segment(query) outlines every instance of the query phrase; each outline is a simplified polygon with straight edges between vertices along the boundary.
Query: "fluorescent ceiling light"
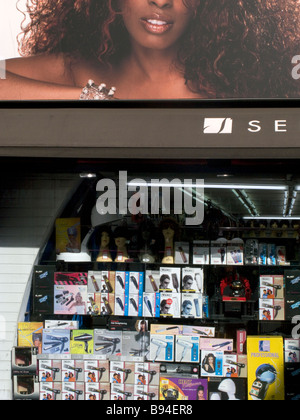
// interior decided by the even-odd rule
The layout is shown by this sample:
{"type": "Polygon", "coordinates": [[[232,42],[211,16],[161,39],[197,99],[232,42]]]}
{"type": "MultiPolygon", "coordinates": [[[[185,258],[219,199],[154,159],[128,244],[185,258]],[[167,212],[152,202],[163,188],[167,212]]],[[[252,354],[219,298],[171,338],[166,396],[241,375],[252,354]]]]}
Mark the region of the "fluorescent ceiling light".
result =
{"type": "Polygon", "coordinates": [[[287,190],[288,186],[276,185],[257,185],[229,184],[208,184],[204,183],[204,188],[211,189],[227,189],[248,190],[272,190],[283,191],[287,190]]]}
{"type": "Polygon", "coordinates": [[[251,216],[246,216],[242,218],[245,220],[281,220],[300,220],[300,217],[287,216],[287,217],[278,216],[274,215],[275,216],[251,216]]]}

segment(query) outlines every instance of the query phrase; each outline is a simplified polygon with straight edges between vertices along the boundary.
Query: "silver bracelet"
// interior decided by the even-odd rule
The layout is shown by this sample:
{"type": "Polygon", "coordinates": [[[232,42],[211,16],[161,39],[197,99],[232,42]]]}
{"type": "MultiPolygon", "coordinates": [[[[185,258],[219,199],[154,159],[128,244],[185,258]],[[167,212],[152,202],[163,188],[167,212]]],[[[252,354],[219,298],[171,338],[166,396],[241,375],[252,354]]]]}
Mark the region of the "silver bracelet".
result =
{"type": "Polygon", "coordinates": [[[102,83],[101,85],[97,86],[93,80],[89,80],[87,84],[83,89],[79,98],[79,100],[110,100],[114,99],[114,96],[116,89],[115,87],[111,87],[110,89],[107,89],[106,84],[102,83]]]}

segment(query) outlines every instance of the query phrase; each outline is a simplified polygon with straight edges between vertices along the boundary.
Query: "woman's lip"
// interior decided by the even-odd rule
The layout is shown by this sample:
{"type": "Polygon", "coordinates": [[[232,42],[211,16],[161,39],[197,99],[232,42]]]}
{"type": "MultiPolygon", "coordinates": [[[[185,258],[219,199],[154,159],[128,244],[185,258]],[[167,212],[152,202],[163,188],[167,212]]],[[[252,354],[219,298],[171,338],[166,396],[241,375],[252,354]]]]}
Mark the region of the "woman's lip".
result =
{"type": "Polygon", "coordinates": [[[148,32],[154,34],[162,34],[168,31],[169,31],[173,24],[173,21],[170,20],[163,17],[153,16],[154,17],[150,17],[142,18],[141,21],[144,27],[147,31],[148,32]]]}

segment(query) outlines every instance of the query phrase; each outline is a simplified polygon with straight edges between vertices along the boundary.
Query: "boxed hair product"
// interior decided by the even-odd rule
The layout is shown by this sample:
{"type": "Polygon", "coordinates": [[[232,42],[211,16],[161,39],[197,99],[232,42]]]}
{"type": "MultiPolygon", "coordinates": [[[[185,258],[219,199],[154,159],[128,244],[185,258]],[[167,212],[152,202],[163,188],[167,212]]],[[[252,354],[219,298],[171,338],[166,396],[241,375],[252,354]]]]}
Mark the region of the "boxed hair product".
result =
{"type": "Polygon", "coordinates": [[[205,377],[212,376],[223,376],[223,372],[224,352],[222,351],[217,351],[201,350],[201,358],[200,362],[201,368],[201,376],[205,377]]]}
{"type": "Polygon", "coordinates": [[[181,314],[181,295],[182,294],[178,293],[161,292],[160,295],[160,317],[167,318],[180,318],[181,314]]]}
{"type": "Polygon", "coordinates": [[[188,325],[184,325],[182,328],[182,334],[185,335],[199,335],[199,337],[215,337],[215,327],[195,326],[188,325]]]}
{"type": "Polygon", "coordinates": [[[177,377],[161,376],[160,381],[160,400],[170,401],[175,400],[191,401],[192,400],[207,400],[207,379],[199,378],[187,378],[177,377]]]}
{"type": "Polygon", "coordinates": [[[159,318],[160,316],[160,293],[143,293],[143,316],[148,317],[155,318],[159,318]]]}
{"type": "Polygon", "coordinates": [[[148,359],[150,350],[150,332],[146,331],[124,331],[122,335],[122,360],[131,361],[143,361],[148,359]]]}
{"type": "Polygon", "coordinates": [[[127,361],[128,362],[120,361],[111,361],[110,364],[110,377],[109,382],[112,384],[134,384],[135,378],[135,364],[136,363],[127,361]]]}
{"type": "Polygon", "coordinates": [[[174,352],[175,348],[174,341],[174,335],[170,335],[150,334],[150,356],[149,360],[156,362],[160,361],[165,362],[174,362],[174,352]]]}
{"type": "Polygon", "coordinates": [[[285,351],[284,353],[285,359],[285,363],[300,363],[300,339],[284,339],[284,347],[285,351]]]}
{"type": "Polygon", "coordinates": [[[189,242],[175,242],[175,264],[189,264],[189,242]]]}
{"type": "Polygon", "coordinates": [[[233,339],[227,339],[211,338],[201,337],[200,342],[200,346],[201,350],[214,350],[212,351],[220,350],[228,352],[232,352],[233,350],[233,339]]]}
{"type": "Polygon", "coordinates": [[[83,382],[62,382],[62,399],[63,401],[70,400],[81,401],[85,399],[85,383],[83,382]]]}
{"type": "Polygon", "coordinates": [[[94,354],[101,358],[114,360],[114,357],[118,361],[122,354],[122,331],[110,331],[106,329],[94,329],[94,354]]]}
{"type": "Polygon", "coordinates": [[[130,384],[112,383],[111,386],[111,400],[133,400],[134,398],[134,388],[135,386],[132,384],[130,384]]]}
{"type": "Polygon", "coordinates": [[[62,383],[60,382],[44,382],[40,383],[40,400],[44,400],[61,401],[62,397],[62,383]]]}
{"type": "Polygon", "coordinates": [[[150,330],[151,334],[165,334],[180,335],[184,332],[183,331],[184,326],[175,324],[171,325],[167,324],[163,324],[159,323],[161,324],[151,324],[151,328],[150,330]]]}
{"type": "Polygon", "coordinates": [[[284,299],[259,299],[259,319],[265,321],[274,321],[272,320],[280,321],[285,320],[285,303],[284,299]]]}
{"type": "Polygon", "coordinates": [[[145,279],[145,292],[148,293],[155,293],[159,292],[159,287],[160,281],[159,283],[160,277],[160,271],[158,270],[146,270],[145,279]]]}
{"type": "Polygon", "coordinates": [[[39,382],[62,382],[62,355],[52,355],[50,354],[46,355],[38,355],[38,374],[39,382]]]}
{"type": "Polygon", "coordinates": [[[72,330],[71,332],[70,353],[73,354],[93,354],[94,346],[94,330],[72,330]]]}
{"type": "Polygon", "coordinates": [[[293,295],[300,295],[300,270],[285,270],[284,275],[285,278],[286,296],[290,298],[292,294],[293,295]]]}
{"type": "Polygon", "coordinates": [[[133,400],[143,400],[147,401],[158,400],[159,398],[159,388],[158,386],[144,385],[135,385],[134,388],[133,400]]]}
{"type": "Polygon", "coordinates": [[[88,293],[87,296],[87,315],[94,316],[98,316],[100,315],[101,295],[100,293],[88,293]]]}
{"type": "Polygon", "coordinates": [[[202,294],[194,293],[193,294],[189,293],[182,293],[181,296],[181,318],[203,318],[203,303],[202,294]]]}
{"type": "Polygon", "coordinates": [[[70,334],[71,330],[57,329],[43,329],[42,350],[42,354],[70,354],[70,334]]]}
{"type": "Polygon", "coordinates": [[[82,359],[77,359],[69,358],[71,359],[66,359],[62,360],[62,382],[68,383],[77,382],[83,382],[85,381],[84,372],[84,360],[82,359]]]}
{"type": "Polygon", "coordinates": [[[210,250],[209,241],[194,241],[193,244],[193,264],[196,265],[209,265],[210,263],[210,250]]]}
{"type": "Polygon", "coordinates": [[[248,369],[248,400],[284,400],[284,365],[283,342],[283,337],[278,337],[248,336],[247,341],[248,369]]]}
{"type": "Polygon", "coordinates": [[[94,401],[104,401],[111,400],[111,395],[110,391],[111,385],[110,383],[100,382],[102,383],[85,383],[85,400],[94,401]]]}
{"type": "Polygon", "coordinates": [[[136,271],[137,272],[129,272],[129,294],[140,295],[143,293],[144,289],[144,272],[140,272],[136,271]]]}
{"type": "Polygon", "coordinates": [[[38,353],[42,353],[42,344],[43,326],[43,322],[18,322],[18,338],[17,343],[19,347],[38,347],[38,353]]]}
{"type": "Polygon", "coordinates": [[[261,275],[260,278],[260,298],[263,299],[283,299],[284,297],[284,277],[280,275],[261,275]]]}
{"type": "Polygon", "coordinates": [[[239,378],[226,378],[208,377],[208,400],[232,401],[239,400],[247,400],[247,380],[239,378]]]}
{"type": "Polygon", "coordinates": [[[87,312],[87,284],[88,274],[82,272],[70,273],[66,273],[56,272],[54,276],[54,280],[55,284],[54,289],[54,314],[63,315],[73,315],[71,314],[85,315],[87,312]]]}
{"type": "Polygon", "coordinates": [[[244,244],[243,240],[239,238],[236,238],[227,243],[227,265],[232,265],[239,266],[244,264],[244,244]]]}
{"type": "Polygon", "coordinates": [[[85,358],[84,363],[84,381],[88,383],[109,383],[110,364],[108,360],[98,360],[94,358],[93,358],[86,360],[85,358]]]}
{"type": "Polygon", "coordinates": [[[204,273],[202,268],[184,267],[182,270],[182,278],[181,291],[184,293],[203,293],[204,273]]]}
{"type": "Polygon", "coordinates": [[[142,362],[140,363],[135,363],[135,375],[134,384],[139,385],[159,386],[160,368],[160,363],[142,362]]]}
{"type": "Polygon", "coordinates": [[[180,291],[181,277],[181,269],[177,267],[169,266],[171,267],[161,267],[160,270],[159,291],[162,292],[179,293],[180,291]]]}
{"type": "Polygon", "coordinates": [[[226,265],[227,263],[227,240],[223,238],[219,238],[211,243],[211,251],[210,249],[211,254],[210,258],[212,266],[213,265],[226,265]]]}
{"type": "Polygon", "coordinates": [[[72,321],[66,320],[45,320],[45,324],[44,328],[47,329],[56,329],[54,330],[61,329],[68,330],[79,329],[79,322],[75,320],[70,320],[72,321]]]}
{"type": "Polygon", "coordinates": [[[185,363],[199,363],[200,359],[200,338],[197,336],[175,336],[175,362],[185,363]]]}
{"type": "Polygon", "coordinates": [[[245,265],[258,265],[259,261],[259,245],[258,240],[254,239],[247,239],[245,243],[245,265]]]}

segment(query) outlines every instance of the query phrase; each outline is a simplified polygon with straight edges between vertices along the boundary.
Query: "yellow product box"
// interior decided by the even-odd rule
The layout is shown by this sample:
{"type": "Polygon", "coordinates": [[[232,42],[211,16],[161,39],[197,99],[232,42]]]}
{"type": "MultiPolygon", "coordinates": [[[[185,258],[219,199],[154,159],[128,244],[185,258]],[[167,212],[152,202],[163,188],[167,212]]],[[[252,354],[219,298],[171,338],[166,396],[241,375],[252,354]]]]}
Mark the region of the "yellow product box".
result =
{"type": "Polygon", "coordinates": [[[94,330],[73,330],[71,331],[70,352],[72,354],[82,354],[86,355],[89,354],[93,354],[94,350],[94,330]]]}
{"type": "Polygon", "coordinates": [[[284,389],[284,360],[283,337],[278,337],[248,336],[247,341],[248,369],[248,400],[284,400],[285,396],[284,389]]]}
{"type": "Polygon", "coordinates": [[[39,355],[42,350],[42,342],[43,326],[43,322],[18,322],[18,347],[37,347],[39,355]]]}

